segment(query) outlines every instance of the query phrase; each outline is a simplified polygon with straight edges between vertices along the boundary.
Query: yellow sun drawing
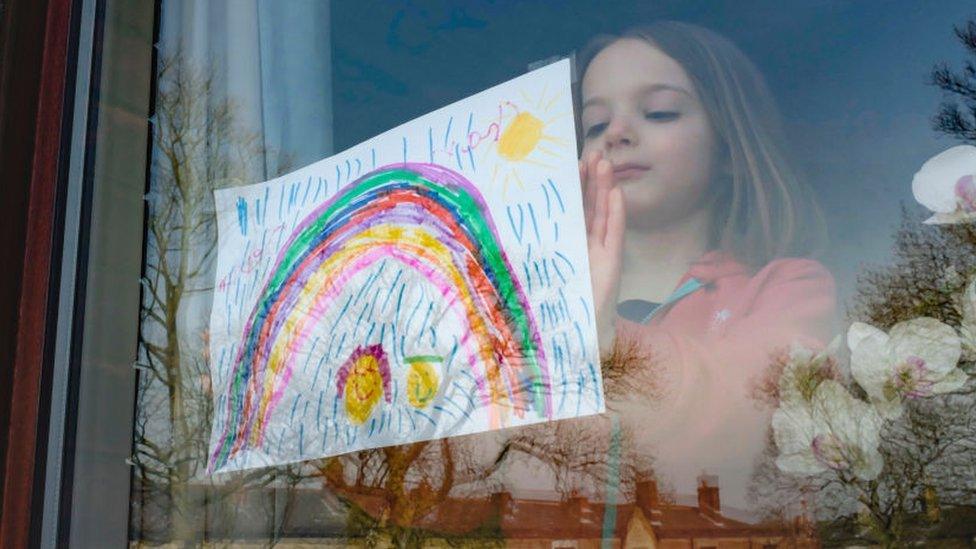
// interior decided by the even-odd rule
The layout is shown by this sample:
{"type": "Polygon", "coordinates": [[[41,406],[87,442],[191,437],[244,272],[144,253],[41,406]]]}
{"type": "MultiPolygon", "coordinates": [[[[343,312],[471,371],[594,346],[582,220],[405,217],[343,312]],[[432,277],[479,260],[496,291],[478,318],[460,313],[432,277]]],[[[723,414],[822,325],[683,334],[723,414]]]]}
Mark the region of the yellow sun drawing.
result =
{"type": "Polygon", "coordinates": [[[545,86],[535,101],[524,90],[521,94],[522,101],[518,103],[509,101],[500,106],[499,133],[494,149],[497,157],[492,170],[492,182],[502,184],[503,196],[507,197],[508,189],[513,182],[521,189],[526,189],[521,172],[527,164],[547,168],[554,167],[546,161],[561,156],[559,151],[567,149],[568,141],[547,132],[547,128],[554,122],[562,118],[571,116],[571,112],[553,112],[559,102],[560,93],[548,97],[545,86]]]}

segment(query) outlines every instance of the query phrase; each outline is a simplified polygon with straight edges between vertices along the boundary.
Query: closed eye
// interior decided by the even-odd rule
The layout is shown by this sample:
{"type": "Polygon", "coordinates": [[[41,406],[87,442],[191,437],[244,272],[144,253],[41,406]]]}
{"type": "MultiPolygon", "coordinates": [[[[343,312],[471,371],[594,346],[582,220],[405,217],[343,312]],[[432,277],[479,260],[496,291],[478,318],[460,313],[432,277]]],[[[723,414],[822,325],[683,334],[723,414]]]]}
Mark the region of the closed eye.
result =
{"type": "Polygon", "coordinates": [[[676,111],[652,111],[645,114],[645,119],[656,121],[669,121],[677,119],[680,115],[680,113],[676,111]]]}
{"type": "Polygon", "coordinates": [[[605,130],[609,123],[599,123],[591,126],[586,130],[585,135],[586,138],[593,138],[598,136],[605,130]]]}

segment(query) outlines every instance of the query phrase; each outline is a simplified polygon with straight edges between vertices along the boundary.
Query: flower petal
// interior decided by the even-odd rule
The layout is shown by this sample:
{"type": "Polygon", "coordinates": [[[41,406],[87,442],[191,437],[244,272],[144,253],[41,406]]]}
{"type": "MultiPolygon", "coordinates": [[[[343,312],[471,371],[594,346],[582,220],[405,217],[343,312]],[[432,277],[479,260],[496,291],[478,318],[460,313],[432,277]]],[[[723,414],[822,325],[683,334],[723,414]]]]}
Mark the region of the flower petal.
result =
{"type": "Polygon", "coordinates": [[[804,405],[811,396],[819,382],[826,377],[835,377],[839,375],[833,367],[830,354],[831,347],[816,352],[812,349],[795,342],[791,347],[789,359],[786,363],[779,380],[780,400],[787,404],[804,405]]]}
{"type": "Polygon", "coordinates": [[[938,382],[931,387],[931,392],[938,394],[951,392],[960,389],[968,380],[968,374],[959,368],[954,368],[938,382]]]}
{"type": "Polygon", "coordinates": [[[843,442],[845,455],[855,473],[862,478],[868,479],[876,477],[884,464],[878,452],[880,442],[880,432],[884,422],[880,414],[869,404],[853,396],[838,381],[826,380],[818,387],[812,407],[813,418],[818,430],[827,430],[843,442]]]}
{"type": "Polygon", "coordinates": [[[976,275],[969,280],[965,289],[960,297],[961,303],[960,309],[963,319],[963,324],[970,325],[976,325],[976,275]]]}
{"type": "Polygon", "coordinates": [[[852,469],[855,475],[866,481],[874,480],[881,473],[884,464],[883,459],[878,451],[875,449],[868,452],[863,456],[863,460],[854,465],[852,469]]]}
{"type": "Polygon", "coordinates": [[[976,213],[957,211],[946,213],[936,213],[923,221],[924,224],[934,225],[945,224],[953,224],[973,222],[976,221],[976,213]]]}
{"type": "Polygon", "coordinates": [[[880,435],[885,421],[875,410],[865,403],[858,401],[857,407],[861,408],[859,414],[858,431],[857,435],[861,452],[861,458],[853,467],[855,474],[864,480],[872,480],[878,476],[883,468],[884,462],[878,450],[880,443],[880,435]]]}
{"type": "Polygon", "coordinates": [[[836,355],[839,351],[841,347],[843,340],[842,334],[839,334],[834,337],[826,347],[821,351],[820,355],[828,356],[832,356],[836,355]]]}
{"type": "Polygon", "coordinates": [[[869,339],[877,342],[883,345],[887,342],[888,336],[881,330],[868,324],[861,322],[853,322],[848,330],[847,339],[848,346],[852,351],[864,341],[869,339]]]}
{"type": "Polygon", "coordinates": [[[895,365],[892,360],[889,349],[889,337],[882,331],[864,323],[854,322],[848,332],[848,344],[851,351],[851,374],[860,386],[873,398],[884,398],[884,385],[890,379],[895,365]]]}
{"type": "Polygon", "coordinates": [[[955,189],[956,184],[961,177],[976,172],[976,147],[969,145],[959,145],[951,148],[927,160],[915,175],[912,182],[913,195],[918,202],[930,210],[937,213],[949,213],[955,211],[958,204],[955,189]]]}
{"type": "Polygon", "coordinates": [[[808,476],[818,474],[827,470],[827,467],[824,465],[811,453],[784,454],[777,457],[776,462],[777,467],[783,472],[795,475],[804,476],[808,476]]]}
{"type": "Polygon", "coordinates": [[[825,380],[818,386],[811,404],[811,416],[817,430],[823,432],[828,432],[843,438],[853,438],[847,435],[855,434],[858,432],[862,414],[867,404],[851,395],[845,387],[835,380],[825,380]]]}
{"type": "Polygon", "coordinates": [[[772,424],[776,445],[780,452],[785,455],[805,452],[809,450],[812,441],[816,435],[816,428],[809,410],[803,405],[785,405],[775,411],[772,418],[772,424]]]}
{"type": "Polygon", "coordinates": [[[928,317],[920,317],[897,324],[890,330],[890,342],[894,358],[900,362],[912,357],[918,357],[925,361],[925,367],[933,378],[939,379],[957,365],[961,355],[961,341],[955,330],[950,326],[936,319],[928,317]]]}

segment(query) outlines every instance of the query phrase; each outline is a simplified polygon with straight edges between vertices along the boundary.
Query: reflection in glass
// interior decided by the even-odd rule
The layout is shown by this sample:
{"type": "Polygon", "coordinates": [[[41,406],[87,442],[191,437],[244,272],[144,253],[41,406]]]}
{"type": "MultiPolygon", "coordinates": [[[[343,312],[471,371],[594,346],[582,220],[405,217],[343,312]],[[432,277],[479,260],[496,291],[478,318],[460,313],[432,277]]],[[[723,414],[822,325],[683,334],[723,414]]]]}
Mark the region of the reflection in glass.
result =
{"type": "MultiPolygon", "coordinates": [[[[547,544],[660,543],[694,538],[705,547],[720,537],[764,546],[871,544],[898,546],[917,541],[971,539],[976,490],[973,362],[976,327],[976,232],[965,214],[935,227],[906,211],[887,264],[865,270],[851,296],[850,331],[836,326],[833,278],[824,265],[803,257],[817,244],[817,208],[788,164],[788,137],[803,144],[805,136],[782,131],[761,73],[733,44],[696,26],[664,25],[626,39],[601,39],[580,55],[583,155],[598,150],[609,163],[609,179],[599,182],[597,162],[586,165],[587,190],[618,185],[626,217],[621,256],[590,246],[598,268],[618,262],[619,290],[608,283],[606,315],[619,337],[604,355],[603,374],[613,412],[605,416],[365,451],[292,466],[210,477],[205,474],[212,408],[207,335],[215,241],[213,189],[262,181],[328,155],[331,147],[329,35],[328,4],[295,3],[278,14],[262,1],[241,6],[164,2],[149,181],[130,534],[133,544],[276,544],[301,538],[312,544],[383,546],[547,544]],[[305,20],[316,32],[281,33],[305,20]],[[681,193],[662,184],[682,181],[681,193]],[[292,63],[311,65],[288,75],[292,63]]],[[[378,25],[389,35],[368,48],[409,51],[417,63],[435,55],[427,45],[443,33],[488,33],[467,10],[456,11],[443,26],[408,9],[378,25]]],[[[350,110],[363,98],[423,94],[383,71],[403,59],[369,61],[365,51],[341,51],[350,110]]],[[[974,143],[973,119],[947,101],[937,113],[936,129],[961,142],[974,143]]],[[[965,106],[974,99],[972,73],[939,65],[932,81],[965,106]]],[[[961,171],[951,186],[953,205],[967,206],[968,188],[961,171]]],[[[976,23],[957,32],[962,43],[976,53],[976,23]]],[[[378,114],[345,133],[393,124],[378,114]]],[[[854,287],[850,276],[830,263],[840,285],[854,287]]],[[[478,10],[487,22],[512,18],[478,10]]],[[[426,74],[424,91],[441,83],[426,74]]],[[[784,126],[799,125],[788,108],[784,126]]],[[[380,102],[367,99],[369,110],[382,111],[380,102]]],[[[909,186],[910,175],[892,185],[909,186]]]]}

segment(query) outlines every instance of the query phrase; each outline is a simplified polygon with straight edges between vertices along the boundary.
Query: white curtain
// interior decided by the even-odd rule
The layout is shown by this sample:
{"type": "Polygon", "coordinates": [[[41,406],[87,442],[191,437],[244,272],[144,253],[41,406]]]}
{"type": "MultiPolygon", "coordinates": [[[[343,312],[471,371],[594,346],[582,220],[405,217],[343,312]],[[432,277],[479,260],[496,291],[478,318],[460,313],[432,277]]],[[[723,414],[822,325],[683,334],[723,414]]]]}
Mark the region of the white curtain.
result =
{"type": "Polygon", "coordinates": [[[206,450],[179,450],[209,436],[207,334],[213,283],[212,259],[216,233],[211,224],[196,224],[208,215],[203,209],[216,186],[262,182],[332,154],[332,106],[330,8],[328,0],[164,0],[161,4],[158,67],[181,67],[176,74],[193,74],[184,87],[174,84],[173,73],[158,78],[156,100],[156,137],[149,194],[150,211],[145,276],[143,340],[163,346],[176,331],[175,359],[152,361],[145,350],[141,355],[148,366],[139,388],[136,439],[181,463],[193,462],[186,470],[171,474],[177,468],[148,457],[140,471],[159,470],[162,474],[144,479],[139,486],[155,490],[138,502],[133,518],[141,536],[165,536],[180,543],[209,536],[276,539],[288,516],[290,492],[284,488],[298,480],[280,474],[265,488],[262,482],[237,488],[240,497],[209,497],[225,482],[196,475],[206,465],[206,450]],[[164,274],[189,273],[172,292],[164,274]],[[170,376],[164,365],[178,364],[179,376],[170,376]],[[228,103],[234,107],[230,117],[222,108],[228,103]],[[177,174],[184,187],[175,193],[177,174]]]}
{"type": "Polygon", "coordinates": [[[229,98],[237,107],[237,121],[259,136],[267,153],[263,159],[253,159],[258,181],[310,163],[332,153],[332,121],[330,13],[330,0],[163,0],[158,54],[162,57],[178,55],[206,70],[213,78],[213,102],[229,98]],[[280,165],[282,157],[289,163],[280,165]]]}

